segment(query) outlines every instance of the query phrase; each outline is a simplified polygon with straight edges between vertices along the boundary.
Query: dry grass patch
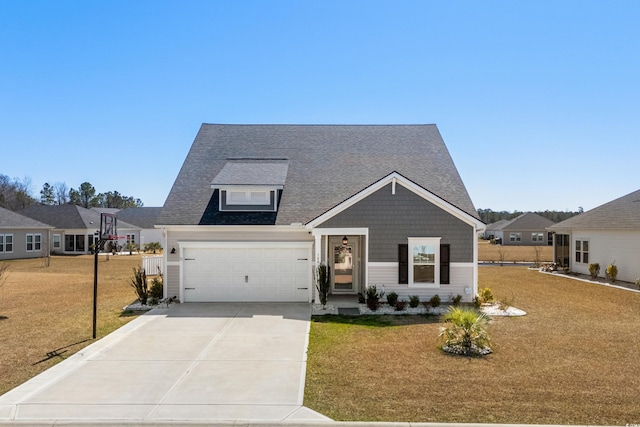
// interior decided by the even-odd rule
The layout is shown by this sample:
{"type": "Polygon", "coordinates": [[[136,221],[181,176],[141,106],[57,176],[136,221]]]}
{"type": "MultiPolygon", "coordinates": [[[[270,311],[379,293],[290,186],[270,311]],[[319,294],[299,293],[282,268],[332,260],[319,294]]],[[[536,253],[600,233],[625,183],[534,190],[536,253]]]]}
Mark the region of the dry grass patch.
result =
{"type": "MultiPolygon", "coordinates": [[[[94,256],[52,257],[50,267],[45,267],[42,259],[3,261],[0,264],[8,266],[5,285],[0,288],[0,341],[2,345],[2,357],[0,361],[0,395],[73,354],[92,342],[93,276],[94,256]],[[49,358],[46,354],[56,350],[61,355],[49,358]]],[[[99,281],[97,331],[98,339],[130,321],[135,315],[123,315],[122,308],[135,299],[134,290],[127,284],[133,267],[141,264],[141,257],[135,256],[110,256],[108,262],[106,256],[99,256],[99,281]]]]}
{"type": "Polygon", "coordinates": [[[598,424],[617,425],[636,422],[640,417],[637,395],[640,385],[637,372],[640,367],[640,342],[637,338],[640,327],[640,294],[605,287],[543,274],[523,268],[484,267],[480,269],[480,287],[490,287],[498,299],[509,298],[529,315],[517,318],[494,318],[490,327],[494,353],[481,359],[447,355],[437,348],[439,319],[408,317],[401,326],[386,318],[381,326],[372,320],[352,324],[341,322],[312,322],[304,404],[337,420],[379,421],[598,424]]]}
{"type": "Polygon", "coordinates": [[[535,262],[537,257],[542,262],[551,262],[553,259],[553,246],[508,246],[491,244],[485,240],[480,240],[478,244],[478,257],[479,261],[491,261],[498,262],[501,258],[506,262],[535,262]],[[502,250],[502,257],[500,253],[502,250]]]}

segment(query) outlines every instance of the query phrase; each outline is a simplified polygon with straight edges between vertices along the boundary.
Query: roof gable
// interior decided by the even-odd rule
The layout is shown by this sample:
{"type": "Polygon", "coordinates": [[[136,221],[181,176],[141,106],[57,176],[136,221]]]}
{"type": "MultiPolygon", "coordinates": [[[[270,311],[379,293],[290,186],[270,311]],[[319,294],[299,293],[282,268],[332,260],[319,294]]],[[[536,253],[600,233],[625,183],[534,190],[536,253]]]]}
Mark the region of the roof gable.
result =
{"type": "Polygon", "coordinates": [[[556,231],[570,229],[631,229],[640,230],[640,190],[631,193],[558,223],[547,228],[551,231],[556,231]]]}
{"type": "Polygon", "coordinates": [[[218,125],[203,124],[172,187],[158,221],[158,225],[197,225],[211,200],[214,189],[210,186],[228,163],[240,159],[287,159],[288,165],[284,187],[275,224],[306,223],[343,202],[359,191],[395,171],[414,183],[471,216],[477,218],[477,213],[436,126],[431,125],[218,125]]]}
{"type": "Polygon", "coordinates": [[[391,184],[393,193],[395,193],[396,186],[400,185],[409,190],[443,210],[468,224],[473,225],[479,230],[483,230],[485,226],[481,221],[417,185],[396,172],[389,175],[369,186],[306,224],[307,228],[313,228],[329,220],[370,195],[391,184]]]}

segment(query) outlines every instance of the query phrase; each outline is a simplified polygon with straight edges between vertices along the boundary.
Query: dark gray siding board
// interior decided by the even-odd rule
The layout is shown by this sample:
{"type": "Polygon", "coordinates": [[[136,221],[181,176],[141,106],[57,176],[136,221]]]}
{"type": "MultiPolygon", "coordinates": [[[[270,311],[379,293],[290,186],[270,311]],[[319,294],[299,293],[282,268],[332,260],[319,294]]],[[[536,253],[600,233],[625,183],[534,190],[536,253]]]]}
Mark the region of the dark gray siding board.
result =
{"type": "Polygon", "coordinates": [[[451,244],[451,262],[473,262],[473,248],[474,242],[473,227],[402,186],[396,184],[396,192],[393,196],[391,183],[318,226],[318,228],[369,227],[369,262],[398,262],[398,244],[407,243],[407,237],[441,237],[441,244],[451,244]]]}

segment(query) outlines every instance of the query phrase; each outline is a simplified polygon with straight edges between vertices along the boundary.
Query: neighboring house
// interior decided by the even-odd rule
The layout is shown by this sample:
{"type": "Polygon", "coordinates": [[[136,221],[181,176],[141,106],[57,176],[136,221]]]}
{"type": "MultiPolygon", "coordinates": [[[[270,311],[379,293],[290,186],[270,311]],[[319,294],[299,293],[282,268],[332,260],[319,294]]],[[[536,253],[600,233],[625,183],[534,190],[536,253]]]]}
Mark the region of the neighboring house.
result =
{"type": "Polygon", "coordinates": [[[315,299],[314,270],[322,262],[330,267],[331,293],[356,297],[372,284],[387,292],[395,291],[405,300],[410,295],[419,295],[423,301],[438,293],[444,301],[460,293],[468,302],[477,294],[477,236],[484,228],[439,132],[435,125],[217,125],[203,124],[171,189],[157,223],[165,232],[165,296],[178,296],[181,301],[311,301],[315,299]]]}
{"type": "Polygon", "coordinates": [[[524,213],[513,219],[509,220],[501,220],[495,223],[487,225],[486,236],[492,236],[496,239],[501,239],[501,245],[532,245],[547,246],[552,244],[552,233],[547,232],[546,228],[554,224],[554,222],[535,213],[524,213]]]}
{"type": "Polygon", "coordinates": [[[640,277],[640,190],[632,193],[548,227],[548,230],[554,233],[554,260],[560,267],[566,267],[571,271],[585,274],[589,274],[589,263],[600,263],[600,275],[604,278],[606,266],[614,262],[618,269],[618,280],[634,282],[640,277]]]}
{"type": "Polygon", "coordinates": [[[138,232],[139,236],[135,241],[143,250],[145,244],[156,242],[160,243],[162,245],[164,242],[164,238],[161,229],[154,228],[162,207],[134,207],[121,210],[117,212],[118,222],[123,221],[139,228],[138,232]]]}
{"type": "Polygon", "coordinates": [[[0,260],[32,258],[44,257],[49,255],[49,251],[50,231],[53,227],[44,223],[8,210],[0,207],[0,260]]]}
{"type": "Polygon", "coordinates": [[[501,227],[510,221],[502,218],[501,220],[495,222],[490,224],[486,225],[486,229],[484,233],[484,238],[488,240],[494,239],[502,241],[503,237],[503,232],[501,227]]]}
{"type": "MultiPolygon", "coordinates": [[[[75,205],[33,205],[19,212],[20,214],[48,224],[53,226],[51,241],[51,253],[60,254],[90,254],[97,237],[100,226],[100,211],[86,208],[75,205]]],[[[128,233],[139,232],[139,228],[124,222],[118,222],[118,234],[124,236],[128,233]]],[[[120,245],[126,243],[125,239],[120,239],[120,245]]]]}

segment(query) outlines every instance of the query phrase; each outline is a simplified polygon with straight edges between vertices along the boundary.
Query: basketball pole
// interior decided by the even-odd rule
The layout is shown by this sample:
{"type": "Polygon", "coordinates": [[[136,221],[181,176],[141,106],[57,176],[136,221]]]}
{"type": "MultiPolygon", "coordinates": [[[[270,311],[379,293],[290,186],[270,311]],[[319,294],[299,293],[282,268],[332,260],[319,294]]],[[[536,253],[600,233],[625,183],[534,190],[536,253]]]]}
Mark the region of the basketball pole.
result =
{"type": "Polygon", "coordinates": [[[97,338],[97,300],[98,278],[98,258],[100,250],[100,246],[102,239],[99,240],[94,249],[94,272],[93,295],[93,339],[97,338]]]}

